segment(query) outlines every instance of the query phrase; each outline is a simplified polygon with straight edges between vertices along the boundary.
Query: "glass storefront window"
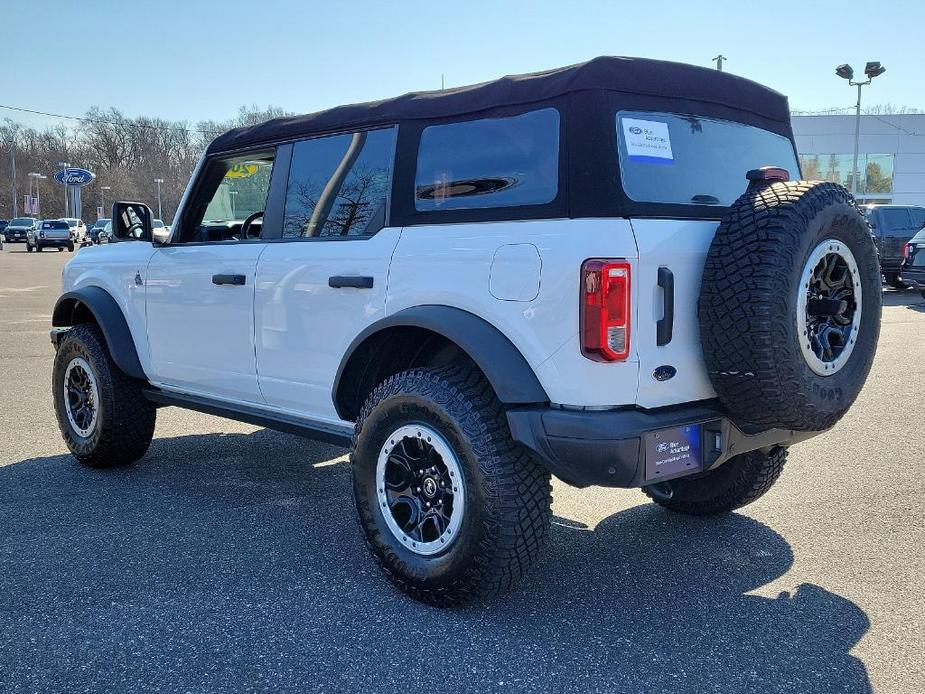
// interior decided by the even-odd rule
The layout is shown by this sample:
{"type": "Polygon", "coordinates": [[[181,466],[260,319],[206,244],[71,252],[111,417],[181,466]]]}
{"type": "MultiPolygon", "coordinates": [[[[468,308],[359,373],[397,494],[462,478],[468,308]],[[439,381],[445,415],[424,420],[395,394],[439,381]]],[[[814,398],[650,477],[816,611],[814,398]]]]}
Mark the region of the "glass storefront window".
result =
{"type": "MultiPolygon", "coordinates": [[[[821,180],[837,182],[850,190],[852,181],[853,154],[800,154],[803,178],[807,180],[821,180]]],[[[892,194],[894,154],[874,154],[860,153],[858,161],[859,174],[858,195],[892,194]]]]}

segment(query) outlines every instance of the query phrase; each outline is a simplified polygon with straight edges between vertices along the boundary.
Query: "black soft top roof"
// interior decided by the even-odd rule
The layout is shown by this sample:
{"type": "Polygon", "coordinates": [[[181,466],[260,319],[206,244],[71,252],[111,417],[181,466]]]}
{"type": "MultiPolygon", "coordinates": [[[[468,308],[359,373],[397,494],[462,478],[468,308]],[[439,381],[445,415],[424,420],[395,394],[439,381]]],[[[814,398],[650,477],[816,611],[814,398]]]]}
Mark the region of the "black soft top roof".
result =
{"type": "Polygon", "coordinates": [[[506,77],[474,85],[444,90],[409,93],[392,99],[337,107],[311,114],[270,120],[258,125],[233,129],[215,139],[209,147],[209,153],[234,151],[273,142],[350,129],[362,129],[409,120],[435,119],[475,113],[495,108],[547,101],[573,92],[595,90],[692,101],[720,105],[789,127],[789,108],[786,96],[750,80],[716,70],[681,63],[629,57],[598,57],[587,62],[547,71],[506,77]]]}

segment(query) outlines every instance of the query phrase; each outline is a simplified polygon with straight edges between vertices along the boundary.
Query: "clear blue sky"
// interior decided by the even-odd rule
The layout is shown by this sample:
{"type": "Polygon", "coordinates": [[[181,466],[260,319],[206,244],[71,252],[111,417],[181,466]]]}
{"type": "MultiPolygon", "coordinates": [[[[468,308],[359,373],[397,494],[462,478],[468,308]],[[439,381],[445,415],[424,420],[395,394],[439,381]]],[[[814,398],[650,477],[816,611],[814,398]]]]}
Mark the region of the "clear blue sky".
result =
{"type": "MultiPolygon", "coordinates": [[[[91,106],[116,107],[129,114],[191,120],[229,118],[241,104],[277,105],[294,112],[308,112],[343,103],[370,100],[438,86],[443,72],[448,87],[574,63],[602,54],[654,57],[711,66],[718,52],[728,57],[727,70],[774,87],[788,95],[792,108],[811,109],[852,105],[855,92],[833,74],[834,65],[848,61],[860,73],[866,60],[880,60],[889,70],[864,92],[866,104],[887,103],[925,108],[925,74],[922,47],[925,36],[925,4],[919,0],[766,2],[714,0],[679,2],[648,0],[601,2],[509,2],[499,0],[336,2],[241,0],[0,0],[0,104],[78,115],[91,106]],[[69,78],[69,65],[77,66],[75,79],[69,78]]],[[[42,126],[52,121],[0,109],[0,116],[42,126]]]]}

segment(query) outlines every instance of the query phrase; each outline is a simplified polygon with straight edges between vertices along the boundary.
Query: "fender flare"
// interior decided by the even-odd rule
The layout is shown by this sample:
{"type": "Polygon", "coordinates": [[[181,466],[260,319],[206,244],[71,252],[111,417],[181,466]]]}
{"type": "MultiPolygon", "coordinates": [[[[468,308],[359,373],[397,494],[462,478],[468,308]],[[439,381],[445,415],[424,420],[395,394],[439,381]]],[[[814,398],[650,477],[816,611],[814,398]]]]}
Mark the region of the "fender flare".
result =
{"type": "Polygon", "coordinates": [[[75,321],[75,312],[79,306],[85,307],[92,315],[102,331],[111,356],[118,367],[126,374],[137,379],[147,380],[138,357],[136,347],[129,327],[121,309],[113,297],[105,290],[97,286],[87,286],[61,295],[57,301],[53,312],[52,323],[53,327],[71,327],[83,321],[75,321]]]}
{"type": "Polygon", "coordinates": [[[353,340],[343,356],[333,384],[332,395],[338,415],[343,417],[345,412],[339,394],[342,378],[355,352],[366,340],[387,329],[398,327],[413,327],[427,329],[453,342],[472,359],[485,375],[500,401],[506,404],[535,404],[548,402],[549,398],[531,366],[510,339],[490,323],[474,314],[459,308],[436,305],[421,305],[399,311],[368,326],[353,340]]]}

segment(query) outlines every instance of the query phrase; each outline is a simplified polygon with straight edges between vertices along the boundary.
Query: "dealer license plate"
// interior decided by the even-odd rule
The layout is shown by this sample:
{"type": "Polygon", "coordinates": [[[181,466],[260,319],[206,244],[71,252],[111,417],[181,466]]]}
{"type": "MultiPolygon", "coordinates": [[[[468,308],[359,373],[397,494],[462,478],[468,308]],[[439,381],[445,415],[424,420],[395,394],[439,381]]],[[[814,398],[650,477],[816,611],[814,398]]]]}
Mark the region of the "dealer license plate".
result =
{"type": "Polygon", "coordinates": [[[652,481],[672,477],[682,473],[691,473],[702,469],[701,438],[701,424],[691,424],[649,432],[645,436],[645,476],[647,481],[652,481]]]}

